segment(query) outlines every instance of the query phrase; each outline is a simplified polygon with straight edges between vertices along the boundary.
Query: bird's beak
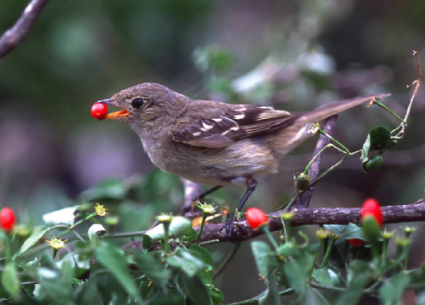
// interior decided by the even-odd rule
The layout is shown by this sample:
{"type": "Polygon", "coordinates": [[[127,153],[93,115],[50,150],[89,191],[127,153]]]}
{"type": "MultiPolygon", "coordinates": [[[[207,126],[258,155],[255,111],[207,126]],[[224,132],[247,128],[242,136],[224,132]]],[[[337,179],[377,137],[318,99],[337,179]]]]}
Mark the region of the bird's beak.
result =
{"type": "MultiPolygon", "coordinates": [[[[106,119],[115,120],[121,118],[123,118],[129,115],[130,113],[126,109],[122,109],[122,110],[110,113],[104,118],[106,119]]],[[[104,99],[102,100],[97,101],[97,103],[101,103],[111,105],[117,106],[118,107],[123,107],[114,102],[110,99],[104,99]]]]}

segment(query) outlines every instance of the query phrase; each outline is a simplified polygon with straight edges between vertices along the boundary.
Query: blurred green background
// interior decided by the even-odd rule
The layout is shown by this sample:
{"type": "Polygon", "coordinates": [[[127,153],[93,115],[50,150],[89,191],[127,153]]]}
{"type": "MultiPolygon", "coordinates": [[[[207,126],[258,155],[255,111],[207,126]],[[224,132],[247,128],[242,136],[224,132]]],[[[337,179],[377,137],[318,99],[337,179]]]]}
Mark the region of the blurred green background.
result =
{"type": "MultiPolygon", "coordinates": [[[[405,88],[418,76],[412,50],[417,50],[425,63],[425,2],[421,0],[394,0],[383,2],[378,0],[306,0],[302,1],[254,0],[208,1],[195,0],[117,1],[112,0],[80,1],[50,1],[21,45],[0,61],[0,204],[18,209],[21,222],[41,223],[43,214],[69,205],[99,198],[121,217],[119,231],[148,229],[154,216],[161,212],[177,212],[183,203],[183,189],[178,179],[153,168],[137,136],[124,124],[113,122],[97,122],[89,115],[92,102],[105,98],[122,89],[143,82],[158,82],[192,97],[230,102],[262,104],[293,111],[310,110],[326,102],[367,94],[389,92],[394,94],[384,102],[398,114],[403,116],[412,91],[405,88]]],[[[311,206],[359,206],[366,197],[375,197],[384,205],[407,204],[423,197],[425,178],[424,166],[425,154],[425,107],[423,90],[417,96],[405,138],[393,149],[384,154],[385,164],[379,171],[369,174],[362,173],[359,158],[350,161],[319,184],[311,206]]],[[[284,159],[279,174],[265,177],[248,203],[270,212],[293,195],[293,173],[303,171],[316,141],[310,140],[284,159]]],[[[265,288],[259,280],[248,243],[244,243],[238,253],[244,257],[235,260],[218,279],[217,286],[223,290],[226,303],[254,296],[265,288]]],[[[399,122],[378,107],[360,107],[340,116],[335,136],[352,150],[360,149],[370,128],[381,124],[393,129],[399,122]]],[[[2,0],[0,4],[0,32],[10,28],[25,8],[27,0],[2,0]]],[[[225,188],[208,199],[214,203],[234,206],[244,191],[243,187],[225,188]]],[[[420,265],[425,253],[418,236],[412,266],[420,265]]],[[[232,245],[210,247],[218,261],[232,245]]],[[[341,156],[331,150],[322,165],[329,166],[341,156]]]]}

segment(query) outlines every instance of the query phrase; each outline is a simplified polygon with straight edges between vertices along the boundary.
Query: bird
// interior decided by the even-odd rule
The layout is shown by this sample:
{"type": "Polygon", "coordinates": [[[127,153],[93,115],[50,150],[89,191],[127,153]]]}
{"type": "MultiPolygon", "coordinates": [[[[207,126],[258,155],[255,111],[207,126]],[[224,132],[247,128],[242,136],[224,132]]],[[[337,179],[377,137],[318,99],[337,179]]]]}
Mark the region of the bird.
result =
{"type": "MultiPolygon", "coordinates": [[[[194,100],[157,83],[142,83],[120,91],[108,98],[96,102],[121,107],[122,110],[107,114],[105,119],[124,122],[128,124],[140,138],[144,149],[154,165],[166,172],[203,185],[212,186],[216,189],[228,185],[246,185],[247,189],[238,206],[239,212],[256,187],[258,178],[264,175],[277,172],[280,157],[288,153],[310,137],[309,131],[312,126],[344,111],[375,99],[380,99],[390,94],[384,94],[348,99],[323,105],[309,112],[290,112],[263,105],[243,104],[229,104],[221,102],[205,100],[194,100]]],[[[228,221],[226,228],[228,235],[232,230],[231,225],[235,219],[234,214],[228,221]]]]}

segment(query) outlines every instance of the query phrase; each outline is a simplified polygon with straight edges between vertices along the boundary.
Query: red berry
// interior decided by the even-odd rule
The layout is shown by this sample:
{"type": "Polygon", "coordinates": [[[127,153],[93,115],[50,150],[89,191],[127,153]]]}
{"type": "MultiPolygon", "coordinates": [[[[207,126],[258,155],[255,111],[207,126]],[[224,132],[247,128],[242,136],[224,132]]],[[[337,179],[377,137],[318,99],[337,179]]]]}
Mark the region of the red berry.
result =
{"type": "Polygon", "coordinates": [[[96,119],[101,120],[105,118],[107,114],[107,107],[105,104],[99,103],[95,103],[91,108],[91,115],[96,119]]]}
{"type": "Polygon", "coordinates": [[[366,218],[364,217],[371,215],[375,219],[379,226],[380,227],[384,224],[382,212],[379,204],[377,200],[370,198],[365,201],[361,210],[361,214],[360,218],[362,222],[366,218]]]}
{"type": "Polygon", "coordinates": [[[357,248],[360,247],[364,246],[366,243],[366,242],[360,239],[349,239],[349,241],[352,246],[357,248]]]}
{"type": "Polygon", "coordinates": [[[0,213],[0,224],[1,228],[5,231],[9,231],[13,230],[15,223],[15,215],[12,209],[5,207],[7,208],[3,208],[0,213]]]}
{"type": "Polygon", "coordinates": [[[267,224],[268,222],[268,218],[266,214],[260,209],[253,207],[249,208],[246,212],[246,218],[251,228],[255,230],[262,226],[267,224]]]}

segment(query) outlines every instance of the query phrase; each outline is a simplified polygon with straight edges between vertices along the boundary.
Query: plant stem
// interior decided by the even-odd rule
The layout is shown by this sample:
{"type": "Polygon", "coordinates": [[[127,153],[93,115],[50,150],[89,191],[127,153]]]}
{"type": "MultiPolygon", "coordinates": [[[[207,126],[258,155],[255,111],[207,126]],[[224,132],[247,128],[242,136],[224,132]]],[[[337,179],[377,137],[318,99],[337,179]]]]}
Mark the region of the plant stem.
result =
{"type": "Polygon", "coordinates": [[[406,272],[408,265],[408,259],[409,249],[409,245],[406,245],[404,249],[405,254],[404,263],[404,269],[406,272]]]}
{"type": "Polygon", "coordinates": [[[324,268],[323,267],[327,260],[330,254],[332,247],[334,243],[334,240],[335,239],[331,238],[326,252],[322,262],[320,266],[320,268],[324,268]]]}
{"type": "Polygon", "coordinates": [[[170,222],[166,221],[162,223],[164,228],[164,252],[169,253],[171,252],[171,248],[169,242],[169,234],[168,234],[170,222]]]}
{"type": "Polygon", "coordinates": [[[401,118],[401,117],[396,114],[386,106],[379,101],[375,100],[374,102],[373,100],[373,103],[379,106],[387,111],[394,116],[399,120],[405,125],[407,125],[406,121],[401,118]]]}
{"type": "Polygon", "coordinates": [[[200,227],[198,234],[198,236],[196,244],[199,245],[199,244],[201,240],[202,232],[204,227],[206,216],[207,216],[205,212],[202,209],[202,219],[200,227]]]}
{"type": "MultiPolygon", "coordinates": [[[[230,305],[242,305],[255,304],[259,304],[259,299],[263,294],[260,295],[254,298],[247,300],[239,302],[237,302],[229,304],[230,305]]],[[[294,290],[293,288],[289,288],[282,291],[278,292],[280,296],[282,296],[290,294],[294,292],[294,290]]]]}
{"type": "Polygon", "coordinates": [[[270,231],[268,226],[267,225],[263,225],[265,226],[262,226],[262,229],[265,234],[266,234],[273,246],[274,246],[275,250],[279,247],[278,246],[270,231]]]}
{"type": "Polygon", "coordinates": [[[323,243],[323,239],[320,239],[319,244],[320,242],[320,245],[318,251],[316,251],[311,268],[309,272],[309,275],[307,279],[307,283],[311,284],[310,283],[312,278],[312,275],[315,264],[316,261],[319,253],[320,253],[323,243]]]}
{"type": "Polygon", "coordinates": [[[236,244],[236,245],[223,261],[221,265],[217,270],[214,275],[214,279],[218,277],[228,264],[232,259],[237,252],[241,245],[241,242],[240,242],[236,244]]]}

